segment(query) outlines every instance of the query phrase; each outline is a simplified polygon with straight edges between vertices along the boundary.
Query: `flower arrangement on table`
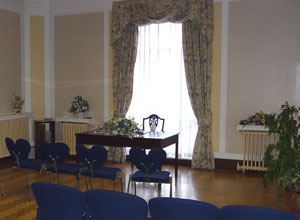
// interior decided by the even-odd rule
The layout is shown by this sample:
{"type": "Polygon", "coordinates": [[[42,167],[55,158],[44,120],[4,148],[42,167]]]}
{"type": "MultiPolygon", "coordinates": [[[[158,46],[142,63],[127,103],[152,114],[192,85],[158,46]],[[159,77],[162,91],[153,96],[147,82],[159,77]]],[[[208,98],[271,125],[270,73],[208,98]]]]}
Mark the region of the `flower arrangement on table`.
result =
{"type": "Polygon", "coordinates": [[[88,100],[87,100],[81,96],[79,95],[77,95],[77,97],[76,95],[71,103],[70,109],[68,111],[72,113],[78,113],[85,112],[89,110],[89,107],[88,100]]]}
{"type": "Polygon", "coordinates": [[[136,123],[134,119],[135,118],[131,117],[126,118],[125,116],[121,115],[116,115],[110,119],[102,124],[96,131],[97,133],[105,135],[122,135],[127,136],[131,139],[135,136],[139,135],[143,135],[144,133],[137,122],[136,123]]]}
{"type": "Polygon", "coordinates": [[[247,117],[249,118],[245,120],[241,120],[240,122],[240,125],[257,125],[266,126],[268,122],[268,120],[269,114],[266,114],[261,111],[257,113],[255,113],[254,115],[247,117]]]}
{"type": "Polygon", "coordinates": [[[12,104],[15,111],[15,113],[20,113],[23,105],[25,101],[23,98],[17,95],[16,96],[14,92],[13,97],[12,104]]]}

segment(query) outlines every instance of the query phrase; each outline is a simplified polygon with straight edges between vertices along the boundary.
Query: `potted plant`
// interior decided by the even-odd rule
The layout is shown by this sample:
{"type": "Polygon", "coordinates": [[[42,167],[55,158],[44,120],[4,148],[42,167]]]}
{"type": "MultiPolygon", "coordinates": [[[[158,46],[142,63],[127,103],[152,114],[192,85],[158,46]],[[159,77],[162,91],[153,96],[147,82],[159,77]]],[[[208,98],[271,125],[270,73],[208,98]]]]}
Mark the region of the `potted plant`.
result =
{"type": "Polygon", "coordinates": [[[70,109],[68,111],[77,115],[77,117],[82,117],[84,112],[86,112],[90,109],[89,108],[88,100],[84,98],[80,95],[76,95],[71,103],[70,109]]]}
{"type": "Polygon", "coordinates": [[[299,133],[300,123],[299,111],[300,109],[289,105],[287,102],[281,106],[281,112],[277,114],[271,114],[268,118],[268,122],[267,126],[269,129],[269,134],[272,133],[278,135],[278,140],[273,144],[271,144],[267,147],[264,160],[267,170],[264,176],[264,181],[265,187],[269,181],[270,182],[275,180],[278,184],[280,189],[280,195],[285,194],[286,199],[291,212],[292,212],[299,216],[300,212],[300,208],[299,204],[300,182],[300,137],[299,133]]]}
{"type": "Polygon", "coordinates": [[[19,96],[14,93],[13,95],[12,106],[13,104],[14,113],[21,113],[23,104],[24,104],[25,100],[19,96]]]}
{"type": "Polygon", "coordinates": [[[143,135],[144,133],[137,122],[136,123],[133,117],[126,118],[125,116],[121,115],[114,115],[113,117],[101,125],[99,129],[96,131],[100,134],[107,135],[121,135],[128,136],[131,140],[134,136],[139,135],[143,135]]]}

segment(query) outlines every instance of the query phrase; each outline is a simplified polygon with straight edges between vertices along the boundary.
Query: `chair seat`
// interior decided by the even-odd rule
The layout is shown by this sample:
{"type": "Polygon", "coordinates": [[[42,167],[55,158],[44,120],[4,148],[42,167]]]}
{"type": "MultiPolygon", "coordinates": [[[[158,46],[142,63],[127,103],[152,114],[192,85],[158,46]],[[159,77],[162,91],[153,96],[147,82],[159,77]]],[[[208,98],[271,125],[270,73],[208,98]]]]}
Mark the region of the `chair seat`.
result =
{"type": "Polygon", "coordinates": [[[166,171],[156,171],[149,174],[149,181],[147,181],[145,172],[137,171],[131,176],[132,181],[143,182],[150,182],[165,183],[169,183],[169,180],[170,172],[166,171]]]}
{"type": "MultiPolygon", "coordinates": [[[[20,161],[20,165],[22,168],[36,170],[40,170],[42,166],[42,165],[47,164],[48,164],[48,161],[44,160],[34,159],[25,159],[20,161]]],[[[17,167],[17,163],[16,160],[13,164],[13,166],[17,167]]]]}
{"type": "MultiPolygon", "coordinates": [[[[74,175],[78,175],[81,169],[85,168],[84,167],[83,165],[79,164],[64,163],[58,166],[58,172],[61,173],[74,175]]],[[[54,166],[51,166],[47,168],[47,171],[54,172],[55,172],[55,170],[54,166]]]]}
{"type": "MultiPolygon", "coordinates": [[[[106,167],[100,167],[102,168],[97,168],[93,170],[94,176],[95,177],[99,178],[110,179],[114,180],[115,179],[118,172],[121,172],[121,170],[120,168],[106,167]]],[[[86,169],[81,172],[81,175],[88,176],[92,175],[90,169],[86,169]]]]}

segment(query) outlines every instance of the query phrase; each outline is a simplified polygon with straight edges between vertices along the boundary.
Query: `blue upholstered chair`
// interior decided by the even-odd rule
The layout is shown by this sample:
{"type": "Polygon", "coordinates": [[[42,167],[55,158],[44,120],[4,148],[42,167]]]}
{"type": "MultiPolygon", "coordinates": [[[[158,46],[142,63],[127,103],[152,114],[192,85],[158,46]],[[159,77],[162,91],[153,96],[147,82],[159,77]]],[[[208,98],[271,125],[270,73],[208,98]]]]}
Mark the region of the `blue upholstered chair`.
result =
{"type": "MultiPolygon", "coordinates": [[[[48,161],[44,160],[34,159],[28,159],[28,156],[30,152],[30,144],[27,140],[23,139],[17,139],[16,143],[14,143],[14,142],[11,138],[7,137],[5,140],[6,144],[6,146],[11,156],[14,160],[11,170],[5,184],[4,185],[1,194],[3,196],[6,190],[6,188],[10,179],[12,175],[13,169],[17,168],[21,168],[25,170],[26,182],[28,191],[30,190],[29,183],[28,184],[27,170],[32,170],[39,171],[39,175],[44,170],[48,161]]],[[[31,197],[28,198],[31,199],[31,197]]]]}
{"type": "Polygon", "coordinates": [[[114,181],[113,191],[114,190],[115,190],[117,182],[120,181],[121,186],[121,190],[123,193],[123,187],[121,175],[121,170],[120,168],[108,167],[103,166],[104,162],[106,161],[108,152],[107,151],[103,146],[94,146],[90,149],[86,148],[85,146],[81,144],[77,144],[76,148],[77,154],[77,155],[82,162],[83,162],[86,169],[82,170],[81,175],[85,176],[86,182],[86,187],[88,191],[88,183],[87,176],[88,178],[89,176],[91,189],[93,189],[93,186],[92,179],[95,178],[109,179],[114,181]]]}
{"type": "MultiPolygon", "coordinates": [[[[194,200],[174,198],[154,198],[149,200],[149,209],[153,220],[211,220],[218,220],[219,213],[219,209],[215,206],[211,204],[194,200]]],[[[233,220],[229,218],[225,220],[233,220]]],[[[241,219],[245,220],[242,217],[241,219]]]]}
{"type": "Polygon", "coordinates": [[[72,175],[76,176],[76,183],[75,188],[78,188],[78,186],[80,179],[80,174],[84,167],[82,164],[66,163],[65,162],[69,154],[69,148],[65,143],[59,142],[55,143],[53,147],[49,144],[46,142],[41,142],[40,145],[42,149],[42,151],[45,157],[50,161],[51,165],[47,167],[47,172],[49,176],[49,181],[51,184],[51,173],[56,173],[57,175],[57,180],[59,185],[60,183],[60,173],[72,175]]]}
{"type": "Polygon", "coordinates": [[[139,170],[134,173],[129,175],[129,179],[128,184],[127,193],[129,193],[130,184],[133,182],[134,184],[135,194],[136,196],[136,182],[140,182],[159,183],[159,184],[163,183],[170,184],[170,197],[172,197],[172,177],[168,171],[160,171],[162,165],[165,161],[166,157],[166,153],[163,149],[159,148],[152,148],[147,156],[145,151],[136,147],[132,147],[129,152],[130,158],[133,163],[139,170]]]}
{"type": "Polygon", "coordinates": [[[147,215],[148,210],[148,206],[146,201],[139,197],[132,195],[120,192],[114,191],[103,190],[97,189],[99,190],[89,190],[85,192],[85,196],[88,208],[87,212],[90,219],[101,220],[145,220],[147,215]]]}
{"type": "Polygon", "coordinates": [[[270,209],[268,208],[256,207],[237,205],[233,205],[229,206],[225,206],[220,209],[220,220],[241,220],[239,219],[248,220],[254,220],[252,219],[259,220],[300,220],[298,217],[291,213],[279,210],[270,209]]]}
{"type": "Polygon", "coordinates": [[[47,183],[36,182],[32,184],[32,189],[37,202],[37,220],[83,220],[84,218],[86,205],[85,200],[84,193],[77,189],[62,185],[53,184],[47,183]]]}

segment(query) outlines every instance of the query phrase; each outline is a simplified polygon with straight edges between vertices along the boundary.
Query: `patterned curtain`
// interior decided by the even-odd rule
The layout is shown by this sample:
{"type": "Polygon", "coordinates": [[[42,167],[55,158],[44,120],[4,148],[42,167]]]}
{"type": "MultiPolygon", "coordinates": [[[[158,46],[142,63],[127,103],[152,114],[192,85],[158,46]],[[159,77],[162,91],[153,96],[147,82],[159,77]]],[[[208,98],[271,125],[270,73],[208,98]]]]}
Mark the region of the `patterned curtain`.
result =
{"type": "MultiPolygon", "coordinates": [[[[119,113],[126,114],[132,98],[133,70],[136,57],[137,35],[137,27],[144,24],[170,22],[179,22],[183,23],[183,36],[185,67],[189,94],[194,112],[198,122],[198,132],[195,144],[192,165],[193,168],[199,168],[214,169],[214,161],[211,142],[211,113],[210,109],[211,89],[212,51],[213,23],[213,0],[127,0],[119,2],[113,2],[112,21],[112,44],[114,55],[113,80],[114,113],[119,113]]],[[[120,148],[111,148],[110,154],[114,161],[122,161],[125,155],[120,148]]]]}
{"type": "MultiPolygon", "coordinates": [[[[203,25],[195,25],[190,21],[185,22],[183,25],[183,38],[184,54],[186,78],[188,91],[194,113],[198,123],[198,131],[195,143],[192,159],[192,168],[214,169],[215,167],[211,138],[211,126],[212,122],[211,105],[211,92],[212,56],[213,23],[213,22],[212,23],[212,18],[203,25]]],[[[212,17],[212,12],[208,14],[207,18],[212,17]]]]}

